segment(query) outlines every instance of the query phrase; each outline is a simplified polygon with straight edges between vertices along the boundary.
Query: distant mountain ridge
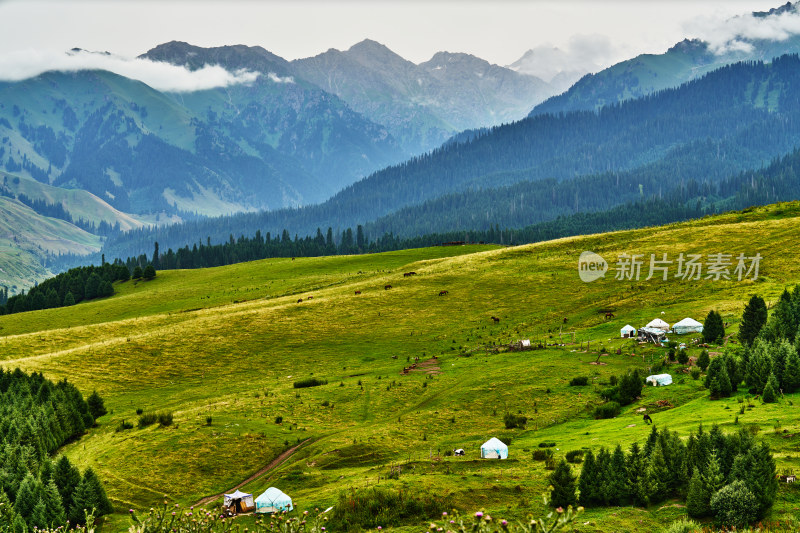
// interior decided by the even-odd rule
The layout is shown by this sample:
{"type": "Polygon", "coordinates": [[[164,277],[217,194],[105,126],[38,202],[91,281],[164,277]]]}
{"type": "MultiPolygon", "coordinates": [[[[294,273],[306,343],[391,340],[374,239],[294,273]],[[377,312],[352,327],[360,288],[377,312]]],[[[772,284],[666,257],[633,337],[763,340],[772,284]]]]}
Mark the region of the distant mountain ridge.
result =
{"type": "MultiPolygon", "coordinates": [[[[740,61],[751,60],[767,61],[785,54],[800,53],[800,35],[796,34],[786,39],[758,39],[737,37],[736,40],[746,45],[750,50],[739,47],[715,53],[706,42],[699,39],[685,39],[662,54],[643,54],[611,66],[596,73],[584,76],[562,94],[551,97],[534,107],[529,116],[553,113],[598,109],[604,106],[626,100],[645,96],[664,89],[676,87],[682,83],[695,79],[722,66],[740,61]]],[[[765,12],[753,12],[752,16],[760,19],[775,18],[789,13],[797,14],[800,3],[788,3],[765,12]]]]}
{"type": "Polygon", "coordinates": [[[385,126],[412,153],[420,153],[438,146],[453,134],[462,130],[496,125],[522,118],[532,106],[555,92],[542,80],[495,65],[469,54],[438,52],[430,60],[417,65],[401,57],[383,45],[371,40],[365,40],[344,51],[332,49],[313,57],[292,61],[296,74],[339,96],[356,110],[385,126]]]}
{"type": "Polygon", "coordinates": [[[535,116],[516,123],[455,137],[449,144],[433,152],[380,171],[352,185],[322,204],[303,208],[193,222],[181,226],[137,231],[108,245],[109,254],[127,257],[148,249],[155,239],[165,246],[182,246],[186,237],[201,235],[220,243],[231,233],[253,235],[256,231],[277,233],[284,229],[301,236],[331,227],[335,230],[364,223],[373,239],[387,232],[409,237],[421,234],[480,229],[502,222],[514,228],[582,211],[601,211],[639,198],[658,197],[695,181],[700,192],[738,172],[760,167],[800,146],[800,58],[788,54],[769,63],[747,62],[726,66],[674,89],[665,90],[640,99],[607,106],[600,110],[535,116]]]}

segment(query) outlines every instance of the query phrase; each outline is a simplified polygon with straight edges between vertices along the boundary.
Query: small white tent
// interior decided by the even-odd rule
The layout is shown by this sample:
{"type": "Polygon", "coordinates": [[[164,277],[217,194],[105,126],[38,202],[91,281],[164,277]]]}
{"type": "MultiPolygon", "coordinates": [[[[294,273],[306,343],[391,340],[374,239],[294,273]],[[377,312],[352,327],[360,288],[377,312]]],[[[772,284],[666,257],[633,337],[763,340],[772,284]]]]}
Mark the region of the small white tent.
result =
{"type": "Polygon", "coordinates": [[[688,317],[673,325],[673,331],[677,334],[683,334],[696,332],[697,333],[701,333],[703,330],[703,324],[691,318],[688,317]]]}
{"type": "Polygon", "coordinates": [[[634,328],[630,325],[626,325],[620,330],[621,338],[627,338],[636,336],[636,329],[634,328]]]}
{"type": "Polygon", "coordinates": [[[252,494],[246,493],[237,490],[231,494],[224,494],[224,506],[234,512],[247,512],[253,509],[254,503],[252,494]]]}
{"type": "Polygon", "coordinates": [[[286,511],[290,511],[294,508],[290,497],[275,487],[270,487],[263,493],[256,498],[255,503],[257,513],[272,513],[286,511]]]}
{"type": "Polygon", "coordinates": [[[664,386],[672,384],[672,378],[670,374],[660,374],[656,375],[651,375],[646,378],[646,383],[650,384],[654,386],[664,386]]]}
{"type": "Polygon", "coordinates": [[[508,459],[508,446],[498,439],[493,437],[481,446],[481,458],[496,459],[508,459]]]}
{"type": "Polygon", "coordinates": [[[648,323],[645,327],[652,329],[659,329],[665,332],[669,331],[670,327],[668,323],[658,318],[648,323]]]}

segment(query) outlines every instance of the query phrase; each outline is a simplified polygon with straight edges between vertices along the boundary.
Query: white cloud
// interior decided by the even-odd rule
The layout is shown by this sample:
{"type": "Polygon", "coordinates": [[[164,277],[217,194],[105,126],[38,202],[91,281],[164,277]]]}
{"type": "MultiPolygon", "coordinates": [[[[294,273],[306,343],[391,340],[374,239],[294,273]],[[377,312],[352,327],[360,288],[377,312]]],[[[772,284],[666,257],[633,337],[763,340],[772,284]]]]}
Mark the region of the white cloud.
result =
{"type": "Polygon", "coordinates": [[[559,48],[549,44],[540,45],[526,52],[524,56],[510,66],[516,70],[539,77],[547,81],[551,81],[558,75],[564,73],[571,73],[574,78],[586,73],[599,71],[624,57],[624,47],[614,44],[608,36],[597,34],[582,34],[571,36],[564,47],[559,48]]]}
{"type": "Polygon", "coordinates": [[[687,27],[689,31],[708,43],[711,50],[718,54],[741,52],[751,52],[753,48],[749,41],[762,40],[783,41],[800,34],[800,13],[794,12],[787,12],[782,14],[763,17],[756,17],[751,14],[735,17],[725,20],[717,18],[705,18],[694,22],[687,27]]]}
{"type": "MultiPolygon", "coordinates": [[[[133,79],[139,80],[159,91],[186,92],[250,83],[258,79],[259,73],[241,70],[236,72],[230,72],[218,65],[207,65],[200,69],[192,71],[185,67],[139,58],[131,59],[104,53],[97,53],[82,51],[59,52],[55,51],[23,50],[0,55],[0,81],[18,81],[37,76],[48,71],[58,71],[71,72],[83,70],[106,70],[133,79]]],[[[290,78],[281,78],[270,72],[268,78],[277,83],[290,83],[294,81],[290,78]]]]}
{"type": "Polygon", "coordinates": [[[294,79],[292,76],[282,77],[277,76],[275,73],[270,72],[267,75],[270,80],[276,83],[294,83],[294,79]]]}

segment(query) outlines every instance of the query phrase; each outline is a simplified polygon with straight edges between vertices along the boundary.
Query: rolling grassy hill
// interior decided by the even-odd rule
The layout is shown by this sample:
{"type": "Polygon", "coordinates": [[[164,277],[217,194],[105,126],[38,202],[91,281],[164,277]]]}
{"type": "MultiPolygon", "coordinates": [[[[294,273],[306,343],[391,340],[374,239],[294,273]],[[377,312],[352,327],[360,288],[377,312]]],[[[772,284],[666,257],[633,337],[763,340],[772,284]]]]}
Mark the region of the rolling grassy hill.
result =
{"type": "Polygon", "coordinates": [[[0,285],[6,286],[12,294],[28,288],[51,275],[46,266],[48,254],[55,255],[69,253],[81,255],[98,252],[101,246],[101,238],[60,219],[42,216],[17,200],[0,196],[0,285]]]}
{"type": "MultiPolygon", "coordinates": [[[[634,367],[646,372],[652,359],[665,351],[617,338],[623,324],[639,327],[657,315],[672,323],[689,316],[702,320],[711,308],[720,311],[734,333],[744,304],[753,292],[774,303],[785,287],[800,282],[800,269],[794,251],[800,220],[800,202],[757,208],[669,226],[570,238],[510,248],[481,246],[441,247],[359,256],[265,260],[212,269],[160,272],[155,281],[119,283],[114,297],[73,307],[0,317],[0,367],[42,371],[51,379],[67,378],[87,393],[98,390],[110,411],[88,435],[63,449],[72,461],[96,469],[117,507],[107,530],[127,530],[126,508],[147,508],[165,497],[188,505],[231,488],[258,471],[289,447],[307,442],[284,462],[243,486],[256,494],[274,484],[292,496],[299,510],[332,505],[342,489],[376,485],[451,496],[461,509],[486,508],[493,516],[518,517],[540,509],[547,471],[530,456],[540,442],[556,442],[556,455],[573,449],[642,442],[649,432],[635,409],[648,406],[657,425],[687,434],[701,423],[733,431],[738,397],[711,402],[701,384],[673,366],[674,386],[645,390],[642,398],[611,420],[592,420],[591,410],[601,402],[597,384],[634,367]],[[610,270],[604,278],[588,284],[579,281],[577,259],[584,250],[596,251],[612,263],[620,253],[663,254],[760,253],[763,257],[758,281],[650,280],[619,281],[610,270]],[[117,430],[123,420],[136,424],[137,410],[175,413],[172,427],[117,430]],[[492,436],[511,442],[509,461],[479,461],[478,446],[492,436]],[[563,331],[577,343],[512,353],[499,346],[521,338],[557,343],[563,331]],[[530,418],[526,429],[504,430],[503,415],[518,412],[530,418]],[[579,388],[567,386],[571,376],[590,376],[595,385],[579,388]],[[327,385],[294,389],[294,382],[310,378],[327,380],[327,385]],[[466,448],[466,458],[441,457],[445,449],[466,448]],[[391,465],[402,467],[399,479],[387,480],[391,465]],[[402,372],[419,357],[420,371],[402,372]],[[653,408],[658,400],[668,400],[670,408],[653,408]],[[599,345],[613,355],[600,356],[599,345]]],[[[796,440],[782,437],[800,431],[800,416],[787,398],[776,404],[755,403],[738,420],[772,445],[780,469],[800,466],[796,440]]],[[[661,506],[588,509],[577,528],[581,531],[653,530],[685,513],[674,501],[661,506]]],[[[799,499],[794,487],[782,486],[771,517],[779,520],[793,515],[799,499]]]]}

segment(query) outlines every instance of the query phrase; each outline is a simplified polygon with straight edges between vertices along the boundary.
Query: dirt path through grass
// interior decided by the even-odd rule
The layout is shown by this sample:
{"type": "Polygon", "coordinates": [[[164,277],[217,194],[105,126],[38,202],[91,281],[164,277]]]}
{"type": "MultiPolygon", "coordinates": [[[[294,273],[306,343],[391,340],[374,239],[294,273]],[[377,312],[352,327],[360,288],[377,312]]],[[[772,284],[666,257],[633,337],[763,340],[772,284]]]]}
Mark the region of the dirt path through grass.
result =
{"type": "Polygon", "coordinates": [[[297,450],[313,440],[311,437],[283,452],[267,465],[252,475],[229,490],[221,493],[205,497],[198,501],[194,506],[199,506],[204,505],[214,500],[223,496],[227,493],[231,493],[260,477],[270,470],[280,465],[287,459],[297,450]]]}

